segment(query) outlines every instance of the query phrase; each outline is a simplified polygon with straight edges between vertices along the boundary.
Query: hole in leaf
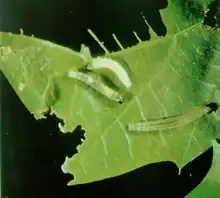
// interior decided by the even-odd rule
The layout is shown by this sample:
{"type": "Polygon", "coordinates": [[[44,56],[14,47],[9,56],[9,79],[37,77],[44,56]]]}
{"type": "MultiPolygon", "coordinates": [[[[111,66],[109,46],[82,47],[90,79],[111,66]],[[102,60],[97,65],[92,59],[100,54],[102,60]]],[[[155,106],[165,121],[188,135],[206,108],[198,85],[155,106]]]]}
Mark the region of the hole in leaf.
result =
{"type": "Polygon", "coordinates": [[[204,24],[214,28],[216,28],[220,26],[220,4],[218,0],[213,1],[210,5],[209,4],[208,10],[205,16],[204,20],[204,24]]]}

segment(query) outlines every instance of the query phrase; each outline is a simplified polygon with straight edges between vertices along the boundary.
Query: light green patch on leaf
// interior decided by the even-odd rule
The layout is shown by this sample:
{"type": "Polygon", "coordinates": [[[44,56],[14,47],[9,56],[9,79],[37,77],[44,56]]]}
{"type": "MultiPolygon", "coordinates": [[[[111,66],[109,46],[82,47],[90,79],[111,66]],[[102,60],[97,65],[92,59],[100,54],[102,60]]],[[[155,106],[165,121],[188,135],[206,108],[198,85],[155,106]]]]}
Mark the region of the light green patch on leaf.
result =
{"type": "Polygon", "coordinates": [[[199,185],[199,186],[192,191],[187,197],[188,198],[215,198],[220,197],[220,144],[219,144],[215,141],[213,141],[213,146],[214,152],[211,169],[209,171],[207,175],[204,179],[199,185]]]}
{"type": "MultiPolygon", "coordinates": [[[[101,56],[115,60],[127,70],[133,86],[128,89],[118,86],[116,90],[124,96],[124,102],[120,105],[79,81],[68,77],[68,70],[83,68],[89,56],[88,48],[81,54],[68,49],[36,38],[6,33],[0,33],[1,56],[0,63],[0,68],[26,107],[37,119],[42,118],[44,113],[48,110],[64,121],[64,126],[59,125],[63,132],[73,131],[77,125],[81,124],[86,131],[84,144],[78,146],[78,153],[70,158],[66,157],[62,170],[74,175],[74,180],[67,185],[81,184],[99,180],[123,174],[149,163],[170,160],[175,162],[180,168],[210,147],[212,139],[218,136],[219,128],[218,112],[207,115],[184,126],[169,130],[138,133],[128,132],[127,128],[128,124],[150,119],[161,119],[168,116],[181,115],[195,107],[212,102],[220,103],[219,90],[219,81],[212,82],[213,75],[220,76],[220,72],[213,72],[213,66],[220,67],[218,57],[220,51],[218,47],[220,34],[219,30],[210,29],[202,24],[204,15],[209,1],[189,0],[182,5],[176,0],[170,0],[168,8],[161,11],[163,20],[169,33],[164,37],[158,37],[151,40],[142,42],[130,48],[116,52],[108,53],[101,56]],[[198,13],[189,11],[194,9],[192,5],[199,7],[198,13]],[[193,2],[190,7],[185,6],[189,2],[193,2]]],[[[116,79],[106,73],[112,84],[117,84],[116,79]]]]}

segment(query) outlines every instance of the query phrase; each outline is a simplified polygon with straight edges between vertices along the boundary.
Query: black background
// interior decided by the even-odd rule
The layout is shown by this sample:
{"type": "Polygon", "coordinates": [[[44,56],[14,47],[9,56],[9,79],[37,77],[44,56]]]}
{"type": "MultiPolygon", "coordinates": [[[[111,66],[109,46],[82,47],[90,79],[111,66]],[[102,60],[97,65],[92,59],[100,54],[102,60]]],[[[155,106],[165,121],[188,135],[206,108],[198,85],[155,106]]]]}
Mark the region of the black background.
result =
{"type": "MultiPolygon", "coordinates": [[[[196,186],[197,186],[206,174],[210,167],[213,153],[212,147],[183,168],[180,175],[178,175],[178,167],[172,162],[162,162],[148,165],[124,175],[106,180],[84,185],[68,187],[66,185],[68,181],[72,178],[71,175],[63,174],[60,167],[64,161],[65,156],[72,156],[76,151],[76,147],[79,143],[82,135],[80,125],[73,134],[69,134],[65,135],[59,132],[57,125],[58,121],[55,117],[50,116],[45,120],[36,121],[23,105],[5,78],[1,75],[2,79],[1,83],[2,132],[2,163],[3,179],[2,181],[3,197],[14,198],[23,198],[74,197],[176,197],[183,197],[196,186]]],[[[98,45],[89,35],[85,29],[91,28],[105,44],[109,50],[119,50],[110,34],[115,33],[124,46],[130,46],[137,43],[132,33],[134,29],[143,40],[149,39],[148,27],[144,25],[140,12],[143,12],[151,26],[158,35],[162,36],[166,35],[166,24],[163,24],[159,11],[167,6],[166,0],[135,1],[127,0],[114,0],[110,1],[92,0],[64,0],[60,1],[56,0],[37,0],[33,1],[27,0],[0,0],[0,25],[1,31],[19,33],[19,28],[23,28],[25,35],[29,35],[33,34],[37,37],[49,40],[62,45],[70,47],[75,50],[79,50],[81,42],[89,46],[94,54],[98,54],[103,53],[98,45]]],[[[214,26],[218,21],[213,17],[216,12],[216,2],[205,21],[209,25],[214,26]]],[[[180,0],[180,4],[184,2],[180,0]]]]}

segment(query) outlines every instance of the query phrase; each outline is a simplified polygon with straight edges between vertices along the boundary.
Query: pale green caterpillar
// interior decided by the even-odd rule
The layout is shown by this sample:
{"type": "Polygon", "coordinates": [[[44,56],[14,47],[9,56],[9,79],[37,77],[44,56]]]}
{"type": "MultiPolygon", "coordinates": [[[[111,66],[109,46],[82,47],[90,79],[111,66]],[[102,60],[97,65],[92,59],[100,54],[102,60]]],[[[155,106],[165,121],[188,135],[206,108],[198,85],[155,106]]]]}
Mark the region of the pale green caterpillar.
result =
{"type": "Polygon", "coordinates": [[[192,110],[181,115],[171,117],[163,118],[165,119],[150,120],[136,123],[130,124],[128,124],[128,129],[129,131],[144,132],[154,131],[171,129],[183,126],[192,122],[200,118],[205,115],[217,110],[218,106],[216,103],[211,103],[211,104],[198,107],[196,107],[192,110]]]}
{"type": "Polygon", "coordinates": [[[84,71],[93,71],[101,69],[105,69],[109,70],[114,73],[121,82],[126,88],[130,88],[132,84],[127,72],[121,64],[120,64],[116,61],[110,58],[103,57],[99,57],[93,58],[91,56],[90,49],[83,44],[81,46],[81,55],[84,60],[86,65],[84,69],[86,70],[84,71]]]}
{"type": "Polygon", "coordinates": [[[97,57],[92,59],[90,64],[86,67],[90,70],[103,69],[107,69],[112,71],[124,85],[127,88],[131,87],[132,84],[130,79],[125,69],[117,62],[116,61],[109,58],[107,58],[97,57]]]}
{"type": "Polygon", "coordinates": [[[122,95],[116,91],[109,87],[104,84],[100,79],[101,78],[95,78],[82,72],[72,70],[68,72],[68,76],[77,80],[87,85],[100,93],[109,99],[116,102],[121,103],[119,104],[123,103],[124,99],[122,95]]]}

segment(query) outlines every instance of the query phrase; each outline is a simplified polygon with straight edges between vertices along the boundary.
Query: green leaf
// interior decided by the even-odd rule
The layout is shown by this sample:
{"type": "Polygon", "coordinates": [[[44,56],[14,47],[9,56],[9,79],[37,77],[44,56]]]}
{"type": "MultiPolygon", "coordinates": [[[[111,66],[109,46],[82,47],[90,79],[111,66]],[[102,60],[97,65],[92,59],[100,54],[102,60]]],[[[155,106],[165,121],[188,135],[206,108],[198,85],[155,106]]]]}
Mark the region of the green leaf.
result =
{"type": "Polygon", "coordinates": [[[214,154],[213,157],[211,169],[209,171],[207,175],[197,188],[196,188],[186,197],[191,198],[204,198],[208,197],[209,198],[213,198],[220,197],[220,176],[219,178],[220,172],[220,144],[219,144],[215,141],[213,141],[214,154]]]}
{"type": "MultiPolygon", "coordinates": [[[[183,114],[197,106],[213,102],[220,104],[219,86],[220,68],[219,61],[220,30],[211,29],[203,25],[203,17],[210,1],[203,1],[197,0],[180,2],[176,0],[171,0],[168,7],[161,12],[163,20],[169,33],[164,37],[153,37],[151,41],[141,42],[130,48],[115,52],[103,54],[102,59],[107,58],[117,63],[125,70],[132,82],[132,86],[128,89],[122,85],[116,73],[108,69],[91,72],[97,74],[91,78],[96,79],[97,75],[102,77],[98,84],[98,91],[103,81],[108,82],[108,86],[122,94],[125,102],[119,104],[100,93],[96,90],[68,76],[70,70],[82,69],[86,64],[90,64],[90,52],[85,48],[79,53],[52,43],[31,37],[6,33],[0,33],[1,56],[0,68],[28,110],[33,113],[36,119],[43,118],[43,114],[48,111],[64,121],[64,126],[58,125],[63,132],[72,132],[79,123],[86,131],[86,139],[78,148],[78,153],[71,158],[67,157],[61,169],[74,175],[74,180],[67,185],[86,183],[120,175],[149,163],[167,160],[174,161],[180,167],[187,163],[210,147],[212,139],[218,136],[219,119],[220,115],[219,108],[215,113],[209,114],[184,126],[166,130],[136,133],[128,131],[128,124],[151,119],[160,119],[183,114]]],[[[109,91],[104,88],[105,95],[109,95],[109,91]]],[[[103,64],[109,64],[105,60],[103,64]]],[[[94,56],[91,61],[96,60],[94,56]]]]}

